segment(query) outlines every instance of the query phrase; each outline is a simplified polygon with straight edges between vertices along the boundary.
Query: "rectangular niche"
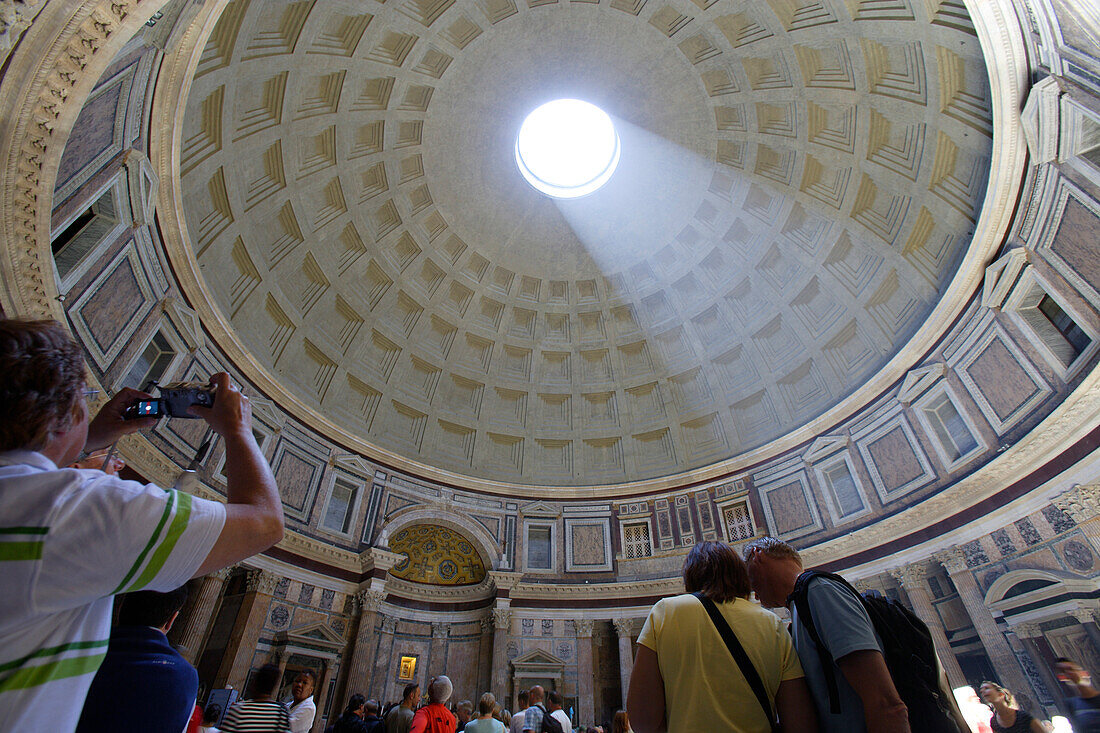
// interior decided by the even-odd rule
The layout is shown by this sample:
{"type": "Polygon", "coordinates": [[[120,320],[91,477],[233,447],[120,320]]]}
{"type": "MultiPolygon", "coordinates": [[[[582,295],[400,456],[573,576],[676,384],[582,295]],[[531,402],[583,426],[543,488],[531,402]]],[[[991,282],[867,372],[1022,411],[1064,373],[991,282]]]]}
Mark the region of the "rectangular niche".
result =
{"type": "Polygon", "coordinates": [[[900,404],[888,411],[878,420],[864,427],[852,436],[864,461],[876,490],[883,504],[890,502],[934,481],[935,474],[927,457],[921,449],[911,426],[902,414],[900,404]]]}
{"type": "Polygon", "coordinates": [[[855,469],[850,456],[846,450],[831,457],[812,467],[821,487],[831,519],[836,526],[864,515],[870,511],[862,482],[855,469]]]}
{"type": "Polygon", "coordinates": [[[971,458],[979,454],[987,447],[971,418],[959,407],[960,401],[952,388],[942,379],[913,404],[918,419],[933,439],[933,445],[946,468],[950,471],[961,465],[971,458]]]}
{"type": "Polygon", "coordinates": [[[609,518],[581,518],[565,517],[566,545],[566,568],[567,572],[608,571],[612,569],[612,564],[609,518]]]}

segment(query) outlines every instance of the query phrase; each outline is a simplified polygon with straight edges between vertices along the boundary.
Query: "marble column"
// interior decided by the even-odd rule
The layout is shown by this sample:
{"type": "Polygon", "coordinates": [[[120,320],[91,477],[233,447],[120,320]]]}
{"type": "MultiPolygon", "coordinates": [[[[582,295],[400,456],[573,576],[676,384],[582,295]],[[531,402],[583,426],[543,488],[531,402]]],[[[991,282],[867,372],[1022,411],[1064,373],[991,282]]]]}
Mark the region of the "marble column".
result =
{"type": "Polygon", "coordinates": [[[233,566],[213,572],[203,577],[195,598],[189,605],[189,611],[179,630],[177,645],[178,649],[191,664],[196,664],[201,652],[210,624],[218,609],[225,583],[233,569],[233,566]]]}
{"type": "Polygon", "coordinates": [[[626,709],[626,702],[633,665],[632,635],[634,626],[634,620],[627,618],[613,620],[613,624],[618,637],[618,644],[620,668],[622,703],[622,708],[626,709]]]}
{"type": "Polygon", "coordinates": [[[1070,610],[1069,615],[1073,616],[1083,628],[1089,640],[1093,645],[1096,656],[1100,658],[1100,627],[1097,623],[1097,617],[1098,613],[1095,609],[1087,607],[1082,607],[1071,611],[1070,610]]]}
{"type": "Polygon", "coordinates": [[[446,673],[446,660],[449,624],[442,622],[432,622],[431,627],[431,638],[427,671],[429,677],[446,673]]]}
{"type": "Polygon", "coordinates": [[[360,590],[354,597],[355,607],[358,611],[358,624],[346,673],[345,698],[357,693],[363,694],[370,686],[371,669],[377,647],[377,640],[375,628],[378,622],[378,614],[385,595],[384,591],[376,590],[360,590]]]}
{"type": "Polygon", "coordinates": [[[480,619],[480,629],[477,682],[478,688],[477,692],[478,696],[487,691],[497,694],[493,688],[492,672],[493,650],[493,623],[491,615],[480,619]]]}
{"type": "MultiPolygon", "coordinates": [[[[1022,646],[1022,651],[1032,660],[1034,668],[1042,680],[1045,690],[1048,694],[1048,702],[1052,704],[1059,702],[1056,697],[1061,695],[1060,684],[1054,674],[1053,667],[1055,657],[1045,639],[1039,623],[1020,623],[1010,628],[1022,646]]],[[[1058,714],[1051,707],[1050,714],[1058,714]]]]}
{"type": "Polygon", "coordinates": [[[494,608],[491,613],[492,623],[494,628],[493,639],[491,677],[490,691],[501,701],[502,707],[515,708],[515,703],[510,696],[508,680],[508,669],[507,646],[509,639],[513,612],[506,608],[494,608]]]}
{"type": "Polygon", "coordinates": [[[956,588],[989,659],[1003,686],[1013,691],[1032,692],[1030,682],[1025,675],[1015,654],[985,604],[984,596],[966,563],[964,553],[956,547],[935,554],[934,558],[943,564],[956,588]]]}
{"type": "Polygon", "coordinates": [[[594,678],[592,641],[593,627],[593,621],[588,619],[578,619],[573,622],[577,640],[577,699],[579,722],[587,726],[595,724],[594,715],[594,678]]]}
{"type": "Polygon", "coordinates": [[[933,604],[933,597],[926,580],[927,570],[924,565],[914,563],[890,571],[891,575],[898,580],[907,593],[916,614],[928,627],[932,637],[935,649],[952,689],[966,684],[965,676],[951,648],[941,619],[933,604]]]}
{"type": "Polygon", "coordinates": [[[244,693],[243,687],[252,664],[254,653],[257,648],[262,628],[279,578],[275,574],[262,570],[254,569],[247,572],[246,591],[229,637],[231,645],[226,648],[221,665],[215,679],[214,687],[231,686],[244,693]]]}
{"type": "Polygon", "coordinates": [[[375,661],[375,667],[371,682],[371,689],[378,700],[392,701],[400,698],[400,691],[394,691],[393,682],[395,678],[396,660],[392,659],[395,642],[395,632],[398,619],[380,612],[381,618],[381,627],[378,644],[378,651],[375,661]]]}

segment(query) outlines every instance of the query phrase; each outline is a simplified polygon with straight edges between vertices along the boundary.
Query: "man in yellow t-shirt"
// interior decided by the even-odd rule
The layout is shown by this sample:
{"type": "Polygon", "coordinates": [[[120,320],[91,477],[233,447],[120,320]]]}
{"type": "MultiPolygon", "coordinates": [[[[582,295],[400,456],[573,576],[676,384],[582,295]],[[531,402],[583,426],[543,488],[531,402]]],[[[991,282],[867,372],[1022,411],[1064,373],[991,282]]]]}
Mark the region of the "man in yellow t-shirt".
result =
{"type": "Polygon", "coordinates": [[[635,733],[659,729],[663,719],[669,731],[730,731],[738,733],[768,733],[772,725],[700,600],[690,593],[699,591],[712,600],[745,649],[784,728],[811,733],[817,729],[813,705],[792,640],[778,617],[749,601],[748,573],[743,561],[728,544],[706,541],[693,548],[684,564],[686,594],[660,600],[652,609],[641,632],[628,698],[628,710],[635,733]]]}

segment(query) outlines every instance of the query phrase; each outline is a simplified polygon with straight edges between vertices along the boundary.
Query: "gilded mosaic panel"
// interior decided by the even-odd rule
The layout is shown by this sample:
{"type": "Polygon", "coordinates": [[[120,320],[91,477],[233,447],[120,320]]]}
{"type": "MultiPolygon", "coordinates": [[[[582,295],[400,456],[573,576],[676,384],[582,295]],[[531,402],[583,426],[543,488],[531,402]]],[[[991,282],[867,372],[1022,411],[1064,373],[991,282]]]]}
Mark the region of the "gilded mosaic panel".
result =
{"type": "Polygon", "coordinates": [[[487,576],[484,562],[472,543],[456,531],[438,525],[424,524],[403,529],[390,538],[389,548],[404,557],[390,572],[398,578],[415,582],[439,585],[466,585],[480,583],[487,576]]]}

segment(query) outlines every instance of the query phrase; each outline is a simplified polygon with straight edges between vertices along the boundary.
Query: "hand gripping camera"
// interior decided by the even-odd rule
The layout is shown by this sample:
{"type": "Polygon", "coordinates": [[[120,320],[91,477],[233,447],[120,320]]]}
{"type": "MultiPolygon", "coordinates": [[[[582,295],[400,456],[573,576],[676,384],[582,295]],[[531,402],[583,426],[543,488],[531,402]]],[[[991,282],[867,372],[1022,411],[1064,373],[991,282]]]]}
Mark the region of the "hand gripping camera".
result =
{"type": "Polygon", "coordinates": [[[137,400],[127,407],[123,413],[123,419],[133,419],[165,416],[195,419],[199,416],[189,414],[188,409],[192,404],[208,408],[214,406],[215,392],[213,385],[191,382],[178,382],[164,385],[156,385],[160,392],[160,398],[145,400],[137,400]]]}

